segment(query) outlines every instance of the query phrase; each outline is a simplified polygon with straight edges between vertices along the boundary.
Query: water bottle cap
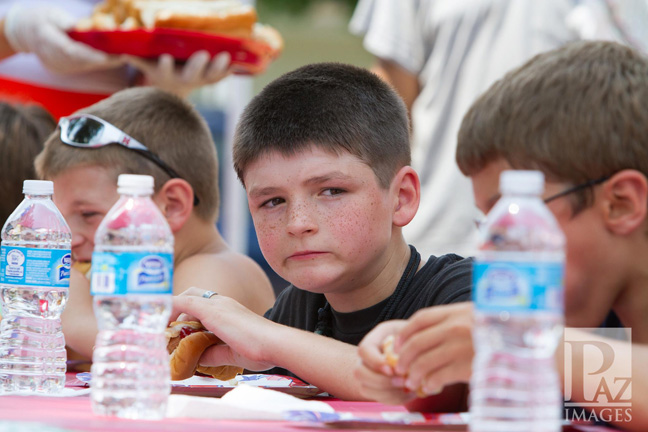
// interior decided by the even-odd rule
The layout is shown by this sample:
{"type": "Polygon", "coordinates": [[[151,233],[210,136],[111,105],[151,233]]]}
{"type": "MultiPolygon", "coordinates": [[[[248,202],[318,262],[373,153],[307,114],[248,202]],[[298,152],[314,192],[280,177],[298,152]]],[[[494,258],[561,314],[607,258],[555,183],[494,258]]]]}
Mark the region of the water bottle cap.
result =
{"type": "Polygon", "coordinates": [[[123,194],[152,194],[154,190],[154,179],[152,176],[146,175],[121,174],[118,178],[118,193],[123,194]]]}
{"type": "Polygon", "coordinates": [[[525,194],[540,195],[544,190],[544,175],[541,171],[525,170],[506,170],[501,173],[500,178],[500,192],[503,194],[525,194]]]}
{"type": "Polygon", "coordinates": [[[53,182],[44,180],[24,180],[23,185],[23,194],[32,195],[53,195],[53,182]]]}

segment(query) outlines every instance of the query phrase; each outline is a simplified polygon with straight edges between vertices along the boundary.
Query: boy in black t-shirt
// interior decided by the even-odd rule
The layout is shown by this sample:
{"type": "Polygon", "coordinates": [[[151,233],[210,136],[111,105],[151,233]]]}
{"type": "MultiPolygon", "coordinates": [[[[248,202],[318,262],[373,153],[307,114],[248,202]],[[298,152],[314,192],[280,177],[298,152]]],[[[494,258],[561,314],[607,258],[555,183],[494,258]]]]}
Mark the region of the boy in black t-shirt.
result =
{"type": "Polygon", "coordinates": [[[202,290],[196,288],[175,299],[176,314],[182,312],[193,315],[227,344],[213,347],[203,355],[201,365],[237,364],[251,370],[289,371],[328,392],[345,399],[361,399],[352,368],[359,361],[356,345],[377,323],[389,319],[406,318],[423,307],[469,300],[471,262],[453,254],[422,260],[417,251],[405,242],[401,230],[414,216],[419,205],[420,189],[418,176],[410,166],[409,130],[407,112],[402,101],[389,85],[367,70],[342,64],[324,63],[306,66],[284,75],[267,86],[245,109],[237,129],[234,146],[234,166],[246,190],[260,246],[266,260],[279,275],[291,283],[280,295],[272,309],[262,319],[227,297],[201,298],[202,290]]]}

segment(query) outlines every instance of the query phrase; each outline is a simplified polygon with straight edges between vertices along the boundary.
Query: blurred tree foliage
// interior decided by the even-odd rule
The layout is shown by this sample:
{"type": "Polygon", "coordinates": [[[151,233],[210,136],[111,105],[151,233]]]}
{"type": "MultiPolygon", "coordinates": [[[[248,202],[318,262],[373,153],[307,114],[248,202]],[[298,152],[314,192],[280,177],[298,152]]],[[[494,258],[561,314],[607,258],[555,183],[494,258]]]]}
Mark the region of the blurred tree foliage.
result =
{"type": "Polygon", "coordinates": [[[327,1],[342,4],[346,6],[352,11],[355,7],[358,0],[256,0],[256,4],[258,8],[272,12],[283,12],[297,15],[305,11],[315,3],[323,1],[327,1]]]}

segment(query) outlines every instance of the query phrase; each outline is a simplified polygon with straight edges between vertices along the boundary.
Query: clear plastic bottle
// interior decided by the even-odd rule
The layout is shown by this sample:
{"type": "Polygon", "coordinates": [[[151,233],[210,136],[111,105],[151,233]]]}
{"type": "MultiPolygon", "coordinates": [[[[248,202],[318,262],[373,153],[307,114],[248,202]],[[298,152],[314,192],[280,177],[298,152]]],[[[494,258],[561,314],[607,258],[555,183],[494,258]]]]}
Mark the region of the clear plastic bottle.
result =
{"type": "Polygon", "coordinates": [[[63,217],[52,201],[53,183],[49,181],[25,180],[23,186],[25,198],[8,218],[2,229],[1,257],[0,296],[4,315],[0,324],[0,393],[17,392],[55,393],[63,389],[65,383],[66,361],[65,342],[61,327],[60,316],[65,307],[68,296],[71,261],[71,232],[63,217]]]}
{"type": "Polygon", "coordinates": [[[169,360],[164,333],[170,315],[173,271],[173,248],[174,238],[165,218],[152,200],[153,180],[152,176],[130,175],[119,175],[118,188],[121,197],[108,213],[97,229],[92,264],[91,289],[94,298],[93,302],[99,330],[93,354],[91,389],[91,404],[95,414],[134,419],[160,419],[165,416],[167,400],[170,392],[170,377],[169,360]]]}
{"type": "Polygon", "coordinates": [[[470,430],[476,432],[556,432],[561,430],[561,388],[555,365],[554,354],[562,333],[564,323],[563,300],[564,249],[565,238],[554,217],[540,197],[544,188],[544,175],[538,171],[504,171],[500,178],[501,198],[489,213],[480,234],[481,239],[473,270],[475,313],[475,323],[473,335],[475,353],[470,389],[470,430]]]}

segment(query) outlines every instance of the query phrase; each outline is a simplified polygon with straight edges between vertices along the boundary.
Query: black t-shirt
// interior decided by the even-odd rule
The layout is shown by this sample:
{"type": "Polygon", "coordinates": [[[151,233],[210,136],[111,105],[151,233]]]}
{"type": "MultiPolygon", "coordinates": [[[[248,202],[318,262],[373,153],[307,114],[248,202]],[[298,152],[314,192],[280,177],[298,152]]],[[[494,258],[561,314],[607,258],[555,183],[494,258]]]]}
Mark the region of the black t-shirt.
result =
{"type": "MultiPolygon", "coordinates": [[[[406,290],[393,305],[393,311],[382,320],[407,319],[417,311],[425,307],[467,301],[471,300],[472,272],[472,260],[451,254],[438,257],[431,256],[426,263],[414,276],[406,290]]],[[[327,304],[325,295],[308,292],[291,285],[281,292],[272,308],[265,313],[265,317],[275,322],[311,332],[315,330],[318,320],[318,311],[327,304]]],[[[368,332],[380,322],[376,321],[390,301],[390,297],[377,304],[361,310],[348,313],[341,313],[331,309],[331,337],[342,342],[357,345],[368,332]]],[[[293,375],[281,368],[274,368],[266,372],[271,374],[293,375]]]]}

